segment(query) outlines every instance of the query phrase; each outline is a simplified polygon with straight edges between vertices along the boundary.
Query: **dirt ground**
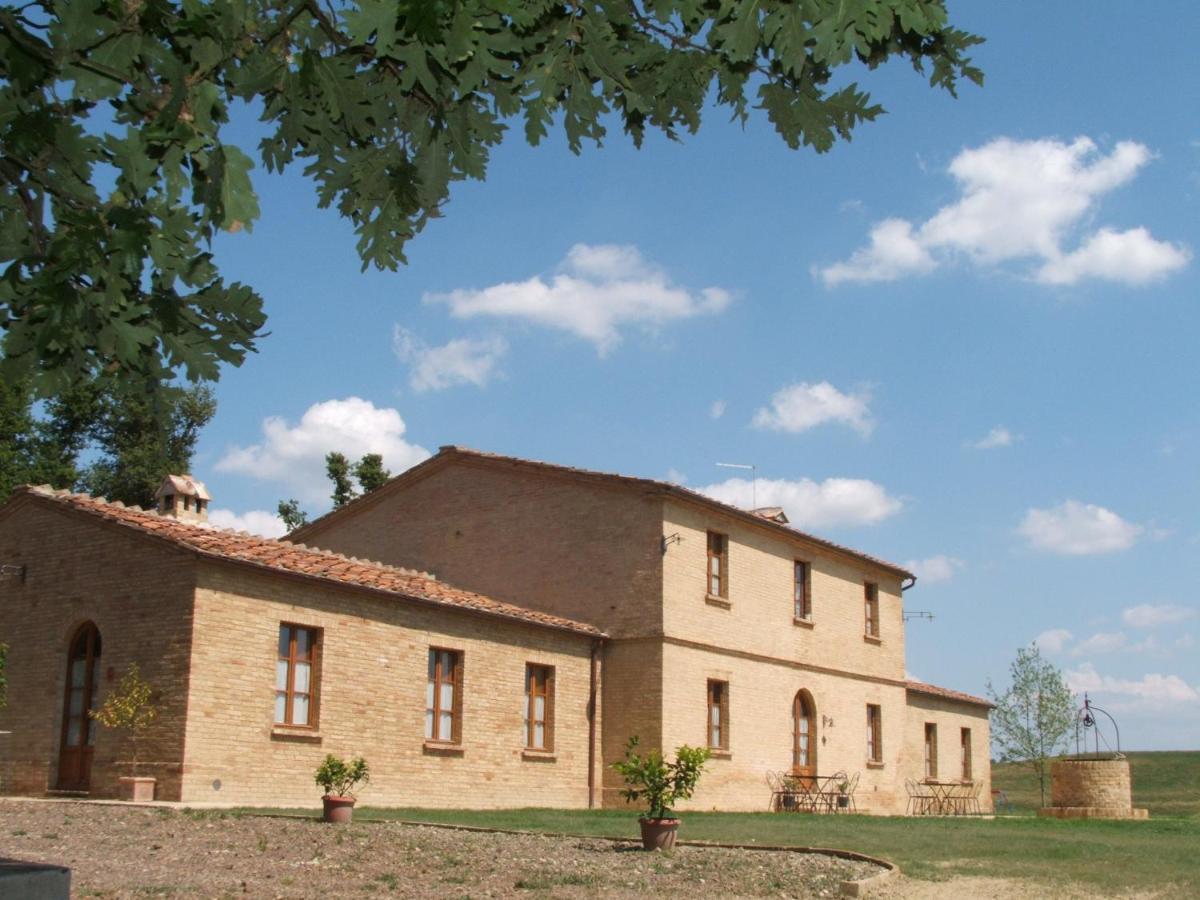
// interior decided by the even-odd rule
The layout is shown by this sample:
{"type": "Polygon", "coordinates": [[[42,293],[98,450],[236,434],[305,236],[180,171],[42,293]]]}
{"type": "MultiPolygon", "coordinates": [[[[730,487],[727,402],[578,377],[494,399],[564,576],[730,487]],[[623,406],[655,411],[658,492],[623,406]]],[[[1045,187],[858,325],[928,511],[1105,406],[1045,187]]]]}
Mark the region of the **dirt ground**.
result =
{"type": "Polygon", "coordinates": [[[225,816],[219,813],[83,804],[0,801],[0,857],[61,864],[72,868],[73,895],[79,897],[144,897],[149,896],[315,898],[351,896],[404,897],[626,897],[703,895],[717,897],[836,897],[840,881],[865,878],[879,872],[877,866],[820,855],[682,847],[669,854],[648,854],[629,845],[597,840],[477,833],[385,823],[330,827],[314,821],[225,816]]]}

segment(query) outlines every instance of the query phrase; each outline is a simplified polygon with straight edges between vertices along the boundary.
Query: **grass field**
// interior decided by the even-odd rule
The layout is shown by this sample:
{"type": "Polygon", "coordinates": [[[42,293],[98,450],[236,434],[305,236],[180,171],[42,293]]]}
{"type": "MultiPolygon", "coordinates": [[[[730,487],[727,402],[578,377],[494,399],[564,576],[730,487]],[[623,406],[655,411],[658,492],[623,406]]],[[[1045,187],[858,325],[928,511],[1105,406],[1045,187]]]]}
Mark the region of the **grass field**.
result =
{"type": "MultiPolygon", "coordinates": [[[[1148,896],[1192,898],[1200,894],[1200,752],[1130,753],[1137,805],[1150,808],[1151,821],[1065,821],[1036,818],[1037,784],[1030,772],[1011,766],[995,766],[995,785],[1006,791],[1018,815],[993,819],[968,819],[817,816],[762,813],[686,813],[680,838],[751,844],[837,847],[892,859],[912,879],[941,880],[961,875],[1027,879],[1049,893],[1071,884],[1097,896],[1146,891],[1148,896]]],[[[490,811],[410,809],[374,809],[366,805],[356,812],[356,819],[403,819],[498,828],[634,838],[637,833],[636,814],[617,810],[572,811],[537,809],[490,811]]]]}

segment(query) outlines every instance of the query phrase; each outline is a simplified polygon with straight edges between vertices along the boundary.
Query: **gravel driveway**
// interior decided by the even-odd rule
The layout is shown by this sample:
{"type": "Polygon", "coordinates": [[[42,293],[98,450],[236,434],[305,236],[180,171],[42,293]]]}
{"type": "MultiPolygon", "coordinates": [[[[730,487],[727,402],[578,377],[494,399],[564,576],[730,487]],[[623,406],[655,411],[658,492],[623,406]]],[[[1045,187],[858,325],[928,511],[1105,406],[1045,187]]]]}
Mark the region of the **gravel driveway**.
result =
{"type": "Polygon", "coordinates": [[[388,823],[327,826],[315,821],[231,816],[223,813],[76,803],[40,803],[0,800],[0,856],[70,866],[75,897],[145,897],[149,896],[325,898],[347,896],[450,897],[626,897],[703,895],[717,897],[835,897],[841,881],[868,877],[880,871],[875,865],[813,854],[680,847],[670,854],[648,854],[630,845],[597,840],[479,833],[388,823]]]}

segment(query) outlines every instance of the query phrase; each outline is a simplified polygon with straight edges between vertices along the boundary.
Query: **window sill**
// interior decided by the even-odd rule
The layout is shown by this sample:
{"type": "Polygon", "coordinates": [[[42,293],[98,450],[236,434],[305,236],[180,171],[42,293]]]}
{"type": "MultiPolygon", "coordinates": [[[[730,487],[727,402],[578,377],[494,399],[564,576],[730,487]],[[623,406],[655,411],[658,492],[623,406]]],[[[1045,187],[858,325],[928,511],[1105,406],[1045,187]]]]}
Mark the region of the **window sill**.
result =
{"type": "Polygon", "coordinates": [[[555,762],[557,758],[555,751],[526,748],[522,750],[521,755],[523,760],[541,762],[555,762]]]}
{"type": "Polygon", "coordinates": [[[878,761],[868,760],[866,763],[866,767],[870,769],[881,769],[885,768],[885,763],[882,761],[878,761]]]}
{"type": "Polygon", "coordinates": [[[301,742],[318,744],[322,743],[323,738],[319,730],[298,726],[276,725],[271,728],[270,738],[274,740],[301,742]]]}
{"type": "Polygon", "coordinates": [[[714,759],[718,759],[727,760],[732,758],[732,753],[729,749],[708,748],[710,757],[714,759]]]}
{"type": "Polygon", "coordinates": [[[730,601],[726,598],[710,594],[705,594],[705,602],[710,605],[725,609],[730,609],[732,605],[730,601]]]}
{"type": "Polygon", "coordinates": [[[864,634],[863,637],[864,641],[871,644],[878,645],[882,645],[882,638],[874,635],[864,634]]]}
{"type": "Polygon", "coordinates": [[[810,629],[814,628],[815,624],[811,617],[802,618],[800,617],[794,617],[794,625],[810,629]]]}
{"type": "Polygon", "coordinates": [[[427,740],[423,742],[423,752],[432,755],[456,757],[462,757],[465,752],[464,748],[461,744],[443,741],[427,740]]]}

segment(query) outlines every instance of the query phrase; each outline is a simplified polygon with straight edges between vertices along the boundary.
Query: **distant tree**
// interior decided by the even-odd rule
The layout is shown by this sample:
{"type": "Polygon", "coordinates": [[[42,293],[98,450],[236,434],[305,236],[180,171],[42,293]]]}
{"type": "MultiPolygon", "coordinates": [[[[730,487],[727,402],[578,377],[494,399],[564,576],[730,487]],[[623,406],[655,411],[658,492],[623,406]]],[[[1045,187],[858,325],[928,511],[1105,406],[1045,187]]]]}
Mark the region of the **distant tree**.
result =
{"type": "Polygon", "coordinates": [[[148,508],[153,508],[155,491],[166,473],[184,474],[190,471],[192,458],[200,430],[216,413],[216,403],[212,390],[203,385],[185,389],[168,385],[151,392],[111,380],[100,393],[95,417],[89,428],[91,438],[102,457],[80,473],[79,484],[89,494],[148,508]]]}
{"type": "Polygon", "coordinates": [[[289,532],[293,531],[308,523],[308,514],[299,506],[299,501],[294,499],[280,500],[277,509],[278,515],[289,532]]]}
{"type": "Polygon", "coordinates": [[[0,381],[0,502],[7,498],[13,488],[21,484],[48,484],[56,488],[75,488],[79,479],[78,456],[88,443],[96,409],[97,388],[91,384],[69,390],[45,403],[38,403],[29,380],[0,381]]]}
{"type": "Polygon", "coordinates": [[[1062,674],[1053,664],[1041,657],[1039,647],[1034,643],[1027,648],[1020,648],[1010,668],[1011,685],[1002,693],[998,693],[988,680],[987,693],[995,706],[991,714],[991,738],[1000,761],[1016,762],[1028,766],[1038,777],[1042,806],[1046,806],[1046,777],[1048,760],[1064,750],[1074,722],[1075,707],[1073,695],[1062,674]]]}
{"type": "Polygon", "coordinates": [[[391,472],[384,468],[382,454],[365,454],[359,462],[354,465],[353,473],[363,493],[367,493],[381,486],[391,477],[391,472]]]}
{"type": "Polygon", "coordinates": [[[326,457],[326,472],[333,485],[333,491],[331,498],[336,509],[353,500],[356,494],[351,477],[351,466],[346,456],[339,452],[329,452],[326,457]]]}
{"type": "Polygon", "coordinates": [[[932,86],[954,93],[959,80],[983,81],[967,53],[983,39],[951,26],[946,0],[506,0],[389,0],[206,2],[171,0],[41,0],[0,6],[0,303],[0,370],[5,378],[31,373],[53,388],[116,371],[149,378],[142,388],[185,371],[190,378],[216,379],[222,363],[240,364],[265,325],[262,298],[249,286],[224,280],[210,247],[217,232],[249,230],[260,214],[250,155],[227,139],[233,110],[249,107],[261,123],[257,155],[269,173],[295,166],[314,183],[320,207],[334,207],[353,227],[363,265],[392,270],[404,262],[404,245],[444,211],[454,182],[485,178],[490,154],[513,131],[534,145],[559,126],[574,153],[618,126],[640,147],[648,131],[675,139],[698,130],[703,116],[717,111],[742,122],[759,110],[789,147],[810,146],[823,153],[884,111],[852,77],[896,59],[927,75],[932,86]]]}

